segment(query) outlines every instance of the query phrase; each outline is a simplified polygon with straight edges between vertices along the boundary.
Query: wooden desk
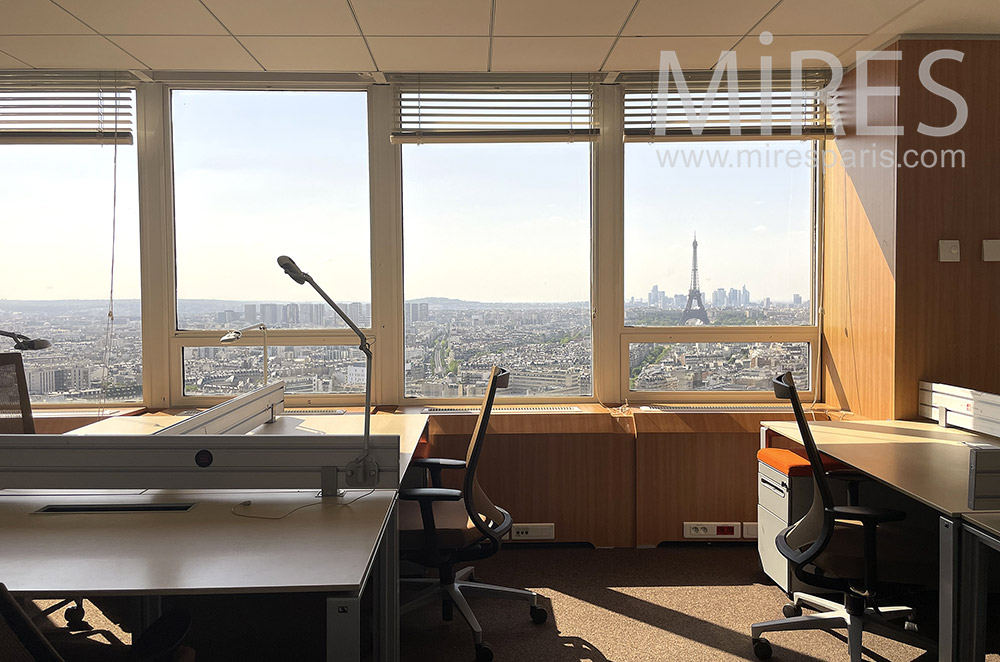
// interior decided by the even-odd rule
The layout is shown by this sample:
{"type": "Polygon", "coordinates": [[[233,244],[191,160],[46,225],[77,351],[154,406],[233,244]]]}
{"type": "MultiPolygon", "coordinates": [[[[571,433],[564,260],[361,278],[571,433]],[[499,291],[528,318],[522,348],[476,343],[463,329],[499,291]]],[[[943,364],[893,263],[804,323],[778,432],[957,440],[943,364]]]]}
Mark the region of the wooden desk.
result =
{"type": "MultiPolygon", "coordinates": [[[[971,444],[1000,444],[1000,440],[952,428],[943,428],[934,423],[899,421],[841,421],[809,423],[810,430],[820,451],[929,506],[939,512],[939,632],[939,661],[946,662],[968,659],[959,648],[961,548],[961,520],[969,512],[971,444]]],[[[770,435],[776,434],[801,444],[803,439],[795,422],[763,422],[762,427],[762,445],[770,444],[770,435]]]]}
{"type": "MultiPolygon", "coordinates": [[[[364,491],[348,491],[344,498],[318,499],[316,491],[234,490],[142,490],[138,494],[119,491],[113,494],[0,492],[0,525],[5,535],[0,557],[0,575],[13,593],[27,596],[104,595],[155,596],[173,594],[289,592],[326,592],[327,660],[356,662],[360,657],[360,596],[371,579],[376,613],[376,660],[398,660],[399,601],[396,490],[376,490],[354,502],[364,491]],[[44,505],[195,503],[187,512],[60,514],[34,512],[44,505]],[[285,515],[282,519],[259,519],[285,515]]],[[[250,434],[362,434],[363,416],[289,415],[253,430],[250,434]]],[[[384,415],[372,417],[372,433],[400,435],[400,472],[402,476],[427,425],[426,415],[384,415]]],[[[77,430],[77,434],[147,434],[181,419],[170,415],[107,419],[77,430]]]]}

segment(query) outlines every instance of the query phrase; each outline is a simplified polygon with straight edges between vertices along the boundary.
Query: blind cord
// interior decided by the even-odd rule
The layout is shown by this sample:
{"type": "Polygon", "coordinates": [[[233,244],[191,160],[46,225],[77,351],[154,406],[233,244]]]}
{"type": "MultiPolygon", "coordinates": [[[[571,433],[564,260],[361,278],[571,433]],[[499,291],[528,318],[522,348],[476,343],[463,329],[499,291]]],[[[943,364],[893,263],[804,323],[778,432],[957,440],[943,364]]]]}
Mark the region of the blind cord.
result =
{"type": "MultiPolygon", "coordinates": [[[[114,122],[112,170],[112,203],[111,226],[110,267],[110,280],[107,319],[105,333],[105,341],[102,372],[100,405],[98,409],[98,418],[104,417],[107,400],[114,336],[114,296],[117,208],[117,189],[118,143],[118,128],[119,114],[116,110],[114,122]]],[[[117,107],[120,92],[116,73],[114,101],[117,107]]],[[[103,89],[100,101],[103,107],[103,89]]]]}

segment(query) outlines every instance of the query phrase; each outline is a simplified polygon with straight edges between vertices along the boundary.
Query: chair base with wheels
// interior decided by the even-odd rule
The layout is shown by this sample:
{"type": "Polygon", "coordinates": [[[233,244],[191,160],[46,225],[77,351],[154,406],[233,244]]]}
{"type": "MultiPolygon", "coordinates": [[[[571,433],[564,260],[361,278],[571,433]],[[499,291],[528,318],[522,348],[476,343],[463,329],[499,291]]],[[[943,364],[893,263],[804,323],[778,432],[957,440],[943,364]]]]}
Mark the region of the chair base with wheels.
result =
{"type": "Polygon", "coordinates": [[[785,618],[755,624],[750,627],[754,655],[761,660],[769,659],[772,654],[771,643],[761,636],[766,632],[847,629],[849,653],[851,662],[860,662],[862,658],[862,634],[866,631],[922,649],[929,650],[930,641],[916,633],[914,624],[909,619],[914,612],[911,608],[903,606],[877,607],[866,606],[864,599],[850,594],[846,595],[844,604],[803,593],[794,593],[792,602],[784,605],[782,611],[785,618]],[[803,615],[803,606],[815,610],[814,614],[803,615]],[[897,622],[906,619],[902,627],[897,622]]]}
{"type": "Polygon", "coordinates": [[[468,603],[466,596],[474,596],[512,600],[522,600],[528,602],[530,618],[536,624],[540,625],[546,622],[548,615],[547,610],[538,604],[539,595],[532,591],[475,582],[473,566],[467,566],[453,573],[452,581],[447,581],[447,568],[443,578],[414,578],[401,580],[402,586],[423,587],[412,599],[401,607],[401,613],[405,614],[432,602],[441,601],[443,620],[452,621],[455,606],[467,622],[473,634],[477,662],[490,662],[493,658],[493,651],[489,644],[483,641],[483,630],[468,603]]]}

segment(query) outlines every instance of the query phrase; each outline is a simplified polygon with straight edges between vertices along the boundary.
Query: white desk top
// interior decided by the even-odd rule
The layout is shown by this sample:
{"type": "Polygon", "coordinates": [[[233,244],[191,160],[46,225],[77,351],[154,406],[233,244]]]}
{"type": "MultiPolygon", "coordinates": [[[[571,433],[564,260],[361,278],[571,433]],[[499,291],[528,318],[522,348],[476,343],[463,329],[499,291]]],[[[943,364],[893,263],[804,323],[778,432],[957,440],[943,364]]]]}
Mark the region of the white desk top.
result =
{"type": "Polygon", "coordinates": [[[366,491],[348,491],[346,497],[322,500],[312,491],[287,492],[269,491],[150,491],[142,495],[0,495],[0,528],[3,532],[0,575],[10,591],[38,597],[76,595],[114,595],[336,591],[358,592],[365,582],[372,557],[396,494],[390,490],[377,490],[349,505],[342,505],[366,491]],[[196,503],[188,512],[69,514],[34,513],[49,504],[150,503],[196,503]],[[249,515],[280,516],[304,504],[315,504],[278,519],[254,519],[236,516],[231,510],[249,515]],[[250,498],[251,506],[237,505],[250,498]]]}
{"type": "MultiPolygon", "coordinates": [[[[953,516],[969,510],[970,444],[998,443],[998,439],[952,428],[943,428],[934,423],[903,421],[839,421],[835,422],[811,422],[809,426],[818,447],[822,452],[887,484],[939,511],[953,516]]],[[[796,422],[777,422],[762,422],[763,426],[791,440],[803,443],[796,422]]]]}

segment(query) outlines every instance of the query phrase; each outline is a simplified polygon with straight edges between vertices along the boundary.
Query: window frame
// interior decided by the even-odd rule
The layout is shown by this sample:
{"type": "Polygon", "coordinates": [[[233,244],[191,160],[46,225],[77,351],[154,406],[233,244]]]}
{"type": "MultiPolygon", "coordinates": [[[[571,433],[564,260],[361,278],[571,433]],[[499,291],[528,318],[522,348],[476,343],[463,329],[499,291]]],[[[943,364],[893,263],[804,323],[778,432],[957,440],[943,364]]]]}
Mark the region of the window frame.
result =
{"type": "MultiPolygon", "coordinates": [[[[752,342],[803,342],[809,345],[809,388],[799,390],[803,400],[816,402],[820,393],[822,332],[822,289],[823,183],[823,168],[819,158],[815,158],[811,178],[810,281],[810,324],[790,326],[679,326],[665,327],[627,326],[623,309],[620,319],[620,396],[623,401],[650,404],[669,402],[687,403],[772,402],[776,400],[772,391],[707,390],[693,391],[635,391],[630,388],[629,344],[633,343],[752,342]]],[[[805,136],[771,136],[768,140],[810,140],[820,157],[827,144],[823,139],[805,136]]],[[[717,135],[683,137],[685,142],[711,142],[720,140],[717,135]]],[[[621,233],[624,241],[624,209],[622,209],[621,233]]],[[[619,255],[624,270],[624,250],[619,255]]],[[[620,297],[624,307],[624,287],[620,297]]],[[[624,166],[621,180],[624,187],[624,166]]]]}
{"type": "MultiPolygon", "coordinates": [[[[598,395],[598,346],[596,334],[597,319],[595,298],[597,294],[595,272],[598,267],[595,238],[598,218],[595,202],[600,145],[604,131],[601,122],[601,105],[600,86],[584,82],[580,82],[592,95],[591,107],[596,125],[602,127],[599,132],[577,130],[575,139],[561,140],[553,136],[540,138],[536,136],[515,136],[508,140],[499,139],[495,136],[481,137],[460,135],[443,139],[439,135],[426,138],[426,144],[499,144],[522,143],[528,145],[543,142],[588,142],[591,146],[589,151],[590,235],[590,258],[591,350],[591,394],[571,396],[505,396],[502,391],[497,391],[496,402],[501,404],[525,406],[538,405],[560,405],[594,403],[603,402],[598,395]]],[[[481,397],[441,398],[407,397],[405,393],[404,355],[403,302],[402,297],[398,311],[400,326],[398,380],[396,404],[400,406],[426,407],[437,406],[479,404],[481,397]]],[[[393,84],[393,118],[396,122],[395,108],[400,104],[400,93],[413,90],[412,83],[408,85],[393,84]]],[[[404,144],[419,143],[415,140],[393,142],[398,155],[400,168],[399,173],[402,178],[402,148],[404,144]]],[[[402,232],[402,189],[400,180],[400,228],[402,232]]],[[[401,261],[399,287],[402,296],[403,284],[403,265],[401,261]]],[[[570,85],[570,90],[573,86],[571,78],[566,78],[570,85]]]]}
{"type": "MultiPolygon", "coordinates": [[[[206,74],[177,73],[136,82],[135,140],[138,160],[142,329],[143,405],[153,408],[212,406],[226,398],[183,395],[183,347],[221,346],[216,330],[176,330],[176,282],[171,94],[175,90],[243,90],[346,91],[367,93],[368,118],[372,325],[365,331],[373,345],[373,403],[401,406],[468,404],[476,398],[404,398],[402,148],[391,142],[399,83],[379,84],[366,77],[354,75],[206,74]]],[[[810,389],[801,392],[805,400],[816,400],[822,391],[823,168],[814,168],[813,195],[811,326],[784,327],[625,327],[624,297],[624,83],[594,85],[594,111],[600,130],[590,149],[592,395],[588,397],[504,397],[498,401],[511,404],[706,402],[774,402],[772,393],[737,391],[629,391],[628,345],[632,342],[698,341],[708,339],[741,342],[794,341],[810,344],[810,389]]],[[[327,345],[357,347],[357,339],[348,329],[269,329],[268,345],[327,345]]],[[[288,395],[288,406],[357,406],[362,400],[353,394],[288,395]]],[[[259,346],[256,334],[249,334],[236,345],[259,346]]],[[[66,408],[65,404],[38,404],[38,408],[66,408]]],[[[827,145],[818,138],[819,149],[827,145]]]]}
{"type": "MultiPolygon", "coordinates": [[[[143,319],[149,313],[156,316],[157,328],[147,352],[146,337],[143,346],[144,383],[147,379],[147,358],[156,363],[155,374],[148,376],[152,390],[146,406],[177,407],[196,407],[211,406],[227,399],[219,396],[190,396],[184,394],[183,351],[185,347],[223,346],[218,330],[185,330],[177,328],[176,228],[175,224],[172,96],[174,91],[305,91],[365,93],[367,110],[370,196],[369,207],[372,325],[363,331],[374,347],[390,333],[391,323],[386,322],[384,305],[376,307],[388,285],[376,267],[376,256],[385,252],[388,233],[379,232],[374,205],[377,196],[384,195],[375,184],[377,180],[373,137],[378,133],[378,113],[373,111],[372,86],[363,84],[299,83],[278,81],[272,83],[227,81],[198,81],[178,83],[142,83],[137,92],[142,120],[139,131],[145,151],[140,157],[140,179],[143,173],[158,184],[146,190],[148,200],[140,199],[140,216],[145,216],[143,247],[143,319]]],[[[358,346],[358,337],[349,329],[268,329],[268,346],[358,346]]],[[[287,394],[285,402],[290,406],[349,406],[360,402],[356,394],[287,394]]],[[[373,403],[388,401],[382,392],[386,379],[378,368],[386,363],[384,359],[373,364],[373,403]]],[[[232,346],[261,346],[256,334],[247,334],[232,346]]],[[[380,159],[378,167],[385,168],[380,159]]]]}

